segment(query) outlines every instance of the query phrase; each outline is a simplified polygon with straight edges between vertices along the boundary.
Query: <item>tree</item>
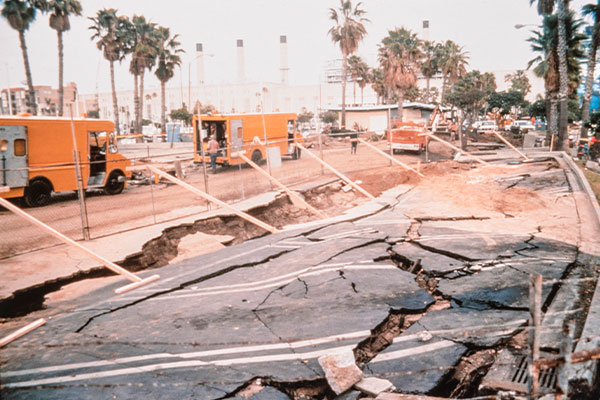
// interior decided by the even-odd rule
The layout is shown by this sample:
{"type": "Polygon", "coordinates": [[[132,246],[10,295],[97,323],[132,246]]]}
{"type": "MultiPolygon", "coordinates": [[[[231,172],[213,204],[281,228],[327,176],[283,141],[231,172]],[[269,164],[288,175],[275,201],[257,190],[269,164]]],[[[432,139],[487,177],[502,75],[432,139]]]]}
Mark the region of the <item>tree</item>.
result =
{"type": "Polygon", "coordinates": [[[359,1],[354,8],[350,0],[340,0],[340,5],[338,9],[329,8],[330,18],[335,24],[328,32],[332,40],[335,44],[339,44],[342,55],[342,118],[341,122],[342,128],[345,128],[346,117],[345,113],[346,103],[346,89],[348,62],[348,56],[354,53],[358,48],[359,43],[366,35],[366,29],[364,23],[370,21],[364,16],[367,12],[360,8],[361,4],[359,1]]]}
{"type": "Polygon", "coordinates": [[[420,59],[421,55],[420,41],[416,34],[404,28],[397,28],[392,31],[388,31],[388,36],[384,37],[379,47],[379,61],[384,73],[384,80],[390,97],[394,92],[398,98],[398,120],[403,121],[403,103],[405,91],[416,85],[420,59]]]}
{"type": "Polygon", "coordinates": [[[354,83],[353,98],[353,104],[356,104],[356,85],[357,81],[361,91],[361,106],[364,102],[363,91],[369,79],[369,68],[367,64],[360,57],[355,55],[348,56],[348,70],[352,78],[354,83]]]}
{"type": "Polygon", "coordinates": [[[185,124],[190,125],[192,120],[193,115],[188,111],[186,105],[185,107],[185,103],[182,108],[172,110],[170,113],[170,118],[173,120],[179,120],[185,122],[185,124]]]}
{"type": "Polygon", "coordinates": [[[80,16],[82,11],[82,6],[78,0],[50,0],[48,4],[49,8],[51,11],[49,22],[50,27],[57,31],[58,55],[58,115],[62,117],[64,108],[63,70],[63,32],[70,30],[70,26],[69,15],[75,15],[80,16]]]}
{"type": "Polygon", "coordinates": [[[136,132],[141,131],[141,123],[143,116],[144,88],[144,77],[146,69],[151,70],[155,63],[157,57],[159,36],[157,35],[156,24],[146,21],[144,16],[134,15],[130,24],[124,24],[123,27],[129,43],[128,48],[131,55],[130,67],[130,71],[134,76],[134,94],[135,126],[136,132]]]}
{"type": "Polygon", "coordinates": [[[432,97],[430,87],[430,79],[440,72],[439,66],[441,53],[442,49],[441,45],[430,41],[423,41],[421,44],[422,59],[420,65],[420,70],[422,74],[426,79],[426,90],[423,97],[424,102],[428,103],[432,97]]]}
{"type": "Polygon", "coordinates": [[[194,107],[193,112],[195,114],[207,114],[212,113],[210,114],[217,112],[216,107],[211,104],[209,104],[203,105],[201,102],[197,101],[194,107]]]}
{"type": "Polygon", "coordinates": [[[582,106],[582,114],[581,137],[587,137],[588,126],[587,124],[590,120],[590,104],[593,86],[595,68],[597,61],[597,52],[600,45],[600,0],[598,0],[596,5],[590,3],[583,6],[582,13],[584,15],[593,17],[592,34],[591,41],[589,46],[587,62],[587,71],[582,106]]]}
{"type": "Polygon", "coordinates": [[[374,90],[377,95],[377,104],[381,104],[381,99],[384,98],[386,90],[385,85],[383,72],[381,68],[374,68],[370,70],[369,77],[369,81],[373,90],[374,90]]]}
{"type": "Polygon", "coordinates": [[[178,35],[171,36],[169,29],[164,27],[158,27],[157,31],[158,43],[158,61],[155,74],[161,83],[161,128],[163,132],[166,132],[166,117],[165,92],[166,82],[170,80],[174,75],[175,68],[181,64],[181,60],[178,54],[185,51],[179,47],[180,43],[177,41],[178,35]]]}
{"type": "MultiPolygon", "coordinates": [[[[533,36],[528,39],[534,52],[540,53],[537,57],[529,61],[528,69],[535,65],[533,70],[536,75],[544,78],[547,102],[548,106],[547,115],[548,136],[557,135],[556,145],[562,145],[564,138],[559,136],[557,107],[559,102],[560,78],[558,52],[558,19],[556,15],[545,15],[539,31],[533,31],[533,36]]],[[[566,23],[568,53],[567,58],[568,86],[568,92],[573,93],[579,85],[580,75],[579,61],[583,55],[580,44],[585,37],[578,32],[582,22],[575,18],[573,12],[568,12],[566,23]]]]}
{"type": "Polygon", "coordinates": [[[439,67],[442,73],[442,95],[441,101],[444,105],[446,102],[447,85],[450,84],[450,90],[452,90],[454,85],[466,72],[466,68],[468,65],[468,58],[467,53],[463,51],[463,48],[459,46],[451,40],[447,40],[439,49],[439,67]]]}
{"type": "Polygon", "coordinates": [[[525,101],[523,93],[517,90],[511,90],[507,92],[495,92],[491,94],[487,100],[489,111],[497,112],[502,115],[504,115],[512,113],[521,114],[521,110],[528,106],[527,100],[525,101]]]}
{"type": "Polygon", "coordinates": [[[125,43],[121,26],[124,21],[117,16],[117,9],[104,9],[98,11],[96,17],[89,17],[93,24],[88,28],[94,32],[90,40],[97,40],[96,44],[98,49],[102,51],[104,58],[109,61],[113,111],[117,135],[120,134],[120,127],[118,107],[115,84],[114,62],[123,60],[125,53],[125,43]]]}
{"type": "Polygon", "coordinates": [[[510,91],[514,91],[522,93],[524,97],[529,93],[531,89],[531,85],[527,76],[524,70],[517,70],[513,73],[506,74],[504,80],[506,82],[511,84],[510,91]]]}
{"type": "Polygon", "coordinates": [[[319,114],[319,118],[325,123],[330,124],[334,124],[338,119],[338,113],[337,113],[333,111],[326,111],[319,114]]]}
{"type": "MultiPolygon", "coordinates": [[[[567,41],[567,19],[569,15],[568,6],[569,0],[530,0],[530,5],[537,2],[538,9],[538,13],[545,18],[553,12],[555,3],[557,3],[557,29],[556,58],[556,62],[558,74],[558,91],[556,94],[557,100],[560,106],[560,120],[558,124],[557,148],[563,150],[567,150],[567,145],[565,139],[567,135],[568,107],[567,99],[568,95],[568,84],[569,80],[568,73],[568,58],[567,54],[569,47],[567,41]]],[[[554,134],[554,121],[550,127],[552,134],[554,134]]],[[[551,108],[555,107],[554,106],[551,99],[551,108]]]]}
{"type": "Polygon", "coordinates": [[[29,61],[25,36],[25,32],[29,29],[31,23],[35,20],[37,11],[47,9],[47,2],[44,0],[3,0],[3,7],[1,12],[2,16],[8,20],[10,26],[18,32],[20,45],[22,54],[25,71],[28,90],[26,98],[26,102],[29,112],[34,115],[37,115],[37,107],[35,93],[29,61]]]}
{"type": "MultiPolygon", "coordinates": [[[[481,74],[478,70],[473,70],[458,80],[449,94],[448,99],[449,103],[460,109],[463,113],[467,126],[470,126],[471,122],[478,113],[486,106],[486,102],[489,97],[496,89],[496,84],[494,75],[490,73],[481,74]]],[[[461,146],[464,150],[467,144],[466,137],[462,132],[461,126],[459,123],[459,134],[461,138],[461,146]]]]}
{"type": "Polygon", "coordinates": [[[298,114],[298,116],[297,121],[300,123],[306,123],[311,121],[314,115],[314,113],[304,110],[302,112],[298,114]]]}

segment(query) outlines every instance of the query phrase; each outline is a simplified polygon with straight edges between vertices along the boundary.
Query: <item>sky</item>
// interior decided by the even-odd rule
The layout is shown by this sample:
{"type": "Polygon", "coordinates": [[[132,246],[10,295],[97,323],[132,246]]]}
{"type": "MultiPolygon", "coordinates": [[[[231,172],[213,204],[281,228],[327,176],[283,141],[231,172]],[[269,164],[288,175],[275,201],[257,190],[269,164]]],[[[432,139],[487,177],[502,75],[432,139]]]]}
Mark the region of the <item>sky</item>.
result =
{"type": "MultiPolygon", "coordinates": [[[[332,43],[327,33],[332,25],[328,9],[339,6],[339,0],[171,0],[167,2],[143,0],[81,0],[84,16],[71,18],[71,30],[64,34],[65,61],[63,81],[76,83],[81,94],[110,91],[109,65],[91,40],[90,18],[103,8],[116,8],[121,15],[143,15],[150,21],[170,28],[172,33],[179,34],[183,49],[181,69],[167,85],[174,88],[196,82],[196,43],[203,43],[206,84],[236,82],[236,39],[244,40],[245,75],[248,82],[278,82],[280,78],[279,65],[279,35],[287,35],[289,60],[289,81],[292,85],[315,84],[324,79],[324,67],[327,61],[342,57],[339,48],[332,43]]],[[[377,66],[377,46],[388,32],[398,27],[405,27],[422,36],[422,20],[430,20],[429,40],[440,41],[453,40],[468,52],[470,69],[485,71],[523,69],[534,56],[526,39],[531,35],[530,31],[542,22],[535,6],[529,7],[529,0],[363,0],[362,5],[370,22],[365,24],[368,33],[356,53],[371,66],[377,66]],[[531,25],[515,30],[516,24],[531,25]]],[[[47,15],[39,14],[26,35],[34,85],[57,86],[58,62],[56,32],[49,27],[47,15]]],[[[25,85],[25,74],[17,33],[3,18],[0,22],[0,88],[25,85]]],[[[116,90],[129,90],[133,88],[133,78],[128,72],[129,59],[116,66],[116,90]]],[[[153,74],[146,73],[146,87],[158,87],[158,81],[153,74]]],[[[578,12],[582,6],[592,0],[573,0],[570,7],[578,12]]]]}

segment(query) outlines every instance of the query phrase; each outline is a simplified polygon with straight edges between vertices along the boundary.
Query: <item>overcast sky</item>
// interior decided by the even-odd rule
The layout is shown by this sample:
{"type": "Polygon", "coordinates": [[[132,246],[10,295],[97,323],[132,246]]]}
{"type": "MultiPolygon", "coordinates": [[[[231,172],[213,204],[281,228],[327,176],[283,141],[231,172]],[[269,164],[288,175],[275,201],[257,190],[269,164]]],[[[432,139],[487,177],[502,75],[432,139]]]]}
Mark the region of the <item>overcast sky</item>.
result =
{"type": "MultiPolygon", "coordinates": [[[[333,45],[326,32],[332,26],[327,8],[339,6],[339,0],[178,0],[162,1],[136,0],[82,0],[84,17],[71,18],[71,30],[65,34],[65,82],[75,81],[81,93],[105,92],[110,90],[108,63],[90,40],[88,16],[95,16],[98,9],[115,8],[124,16],[140,15],[179,34],[186,53],[182,55],[182,71],[169,82],[169,86],[187,86],[190,64],[192,85],[196,81],[195,43],[204,43],[205,83],[235,82],[236,39],[244,39],[246,78],[251,82],[279,81],[279,35],[288,35],[289,78],[290,84],[316,84],[322,76],[325,62],[342,56],[339,49],[333,45]]],[[[529,7],[529,0],[364,0],[362,6],[370,20],[366,25],[368,34],[356,52],[372,66],[376,64],[377,46],[390,29],[405,27],[421,35],[422,20],[430,20],[429,40],[442,41],[450,39],[463,46],[470,56],[470,68],[483,71],[523,69],[533,56],[527,39],[533,26],[517,30],[515,24],[540,24],[541,20],[534,7],[529,7]]],[[[57,56],[55,31],[48,27],[48,15],[40,15],[26,35],[34,85],[57,85],[57,56]]],[[[3,18],[0,22],[0,87],[24,85],[25,75],[17,34],[3,18]]],[[[117,66],[116,86],[118,90],[133,88],[133,78],[128,73],[128,60],[117,66]]],[[[578,11],[591,0],[572,0],[571,8],[578,11]]],[[[158,80],[147,74],[147,87],[158,86],[158,80]]]]}

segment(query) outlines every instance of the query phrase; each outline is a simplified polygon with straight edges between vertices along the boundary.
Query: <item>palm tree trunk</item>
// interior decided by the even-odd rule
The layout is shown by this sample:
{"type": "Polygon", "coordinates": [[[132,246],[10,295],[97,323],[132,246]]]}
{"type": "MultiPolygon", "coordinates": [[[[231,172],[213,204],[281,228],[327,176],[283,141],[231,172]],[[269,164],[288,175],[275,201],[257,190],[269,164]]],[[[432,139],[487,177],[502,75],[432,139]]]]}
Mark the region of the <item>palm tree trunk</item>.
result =
{"type": "Polygon", "coordinates": [[[556,143],[556,149],[561,150],[568,150],[566,141],[568,120],[568,105],[567,101],[568,91],[567,51],[566,23],[567,7],[567,0],[558,0],[558,46],[557,46],[559,62],[559,88],[560,118],[558,128],[558,133],[556,143]]]}
{"type": "Polygon", "coordinates": [[[356,83],[354,80],[353,85],[353,106],[356,105],[356,83]]]}
{"type": "Polygon", "coordinates": [[[550,114],[548,124],[549,131],[550,135],[550,140],[552,140],[551,138],[554,137],[554,142],[552,150],[558,149],[557,145],[558,139],[558,114],[557,116],[558,110],[558,101],[557,94],[553,93],[550,100],[550,114]]]}
{"type": "Polygon", "coordinates": [[[33,115],[37,115],[37,109],[35,95],[35,91],[33,87],[31,72],[27,51],[27,47],[25,37],[25,31],[20,29],[19,34],[20,45],[22,52],[28,89],[27,101],[28,111],[33,115]]]}
{"type": "Polygon", "coordinates": [[[63,76],[63,59],[64,55],[63,50],[63,44],[62,31],[59,29],[57,29],[58,51],[58,111],[58,116],[63,116],[64,104],[64,99],[63,76]]]}
{"type": "Polygon", "coordinates": [[[139,100],[138,79],[138,75],[134,73],[134,124],[133,122],[135,134],[140,132],[140,127],[138,126],[139,116],[139,100]]]}
{"type": "Polygon", "coordinates": [[[586,123],[590,121],[590,105],[593,86],[598,45],[600,44],[600,31],[594,31],[588,57],[587,68],[587,72],[584,95],[583,94],[582,114],[581,137],[587,137],[588,131],[586,123]]]}
{"type": "Polygon", "coordinates": [[[342,74],[342,97],[341,128],[345,130],[346,120],[346,101],[345,97],[346,95],[347,61],[347,55],[344,51],[343,55],[342,74]]]}
{"type": "Polygon", "coordinates": [[[144,75],[145,69],[142,69],[141,74],[140,72],[139,89],[139,110],[138,117],[139,119],[138,124],[140,131],[140,133],[143,129],[143,107],[144,97],[143,99],[144,91],[144,75]]]}
{"type": "Polygon", "coordinates": [[[398,111],[397,118],[399,122],[402,122],[403,120],[403,104],[404,94],[403,90],[399,90],[398,93],[398,111]]]}
{"type": "Polygon", "coordinates": [[[364,87],[361,87],[361,106],[365,105],[364,104],[364,87]]]}
{"type": "Polygon", "coordinates": [[[426,78],[426,101],[428,104],[430,97],[430,78],[428,75],[426,78]]]}
{"type": "Polygon", "coordinates": [[[446,74],[442,74],[442,90],[440,103],[443,104],[445,104],[446,96],[446,74]]]}
{"type": "Polygon", "coordinates": [[[166,132],[166,110],[165,91],[165,85],[166,87],[165,81],[161,81],[161,133],[166,132]]]}
{"type": "Polygon", "coordinates": [[[115,85],[114,68],[114,61],[110,60],[110,71],[111,87],[112,95],[113,109],[115,124],[116,131],[117,135],[120,135],[120,126],[118,109],[118,105],[115,85]]]}

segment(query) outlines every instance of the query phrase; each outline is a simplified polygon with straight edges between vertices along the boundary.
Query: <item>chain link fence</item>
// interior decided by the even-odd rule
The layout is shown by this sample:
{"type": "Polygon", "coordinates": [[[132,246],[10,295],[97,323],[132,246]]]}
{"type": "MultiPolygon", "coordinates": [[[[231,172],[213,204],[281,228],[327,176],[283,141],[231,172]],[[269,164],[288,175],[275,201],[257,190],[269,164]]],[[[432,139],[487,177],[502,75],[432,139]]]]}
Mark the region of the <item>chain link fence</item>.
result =
{"type": "MultiPolygon", "coordinates": [[[[116,233],[175,220],[179,218],[200,214],[210,209],[206,200],[180,186],[164,180],[158,180],[146,169],[134,170],[123,193],[108,196],[101,188],[88,189],[80,202],[77,191],[54,193],[50,205],[25,209],[34,217],[74,240],[83,240],[87,231],[92,239],[116,233]]],[[[118,151],[124,155],[136,166],[151,164],[180,177],[187,183],[225,202],[235,203],[278,188],[262,174],[245,163],[231,166],[218,166],[216,175],[211,173],[210,163],[193,163],[193,143],[153,143],[121,144],[118,151]]],[[[323,181],[336,176],[305,151],[309,151],[342,173],[351,176],[357,172],[390,166],[390,161],[365,145],[358,143],[356,154],[351,154],[351,139],[348,134],[315,136],[305,138],[306,149],[297,160],[285,155],[281,157],[281,162],[260,162],[261,168],[285,185],[293,187],[323,177],[323,181]]],[[[1,210],[0,215],[0,259],[58,244],[58,240],[6,210],[1,210]]],[[[361,138],[368,140],[383,151],[389,152],[387,142],[370,133],[360,133],[361,138]]],[[[93,162],[85,161],[80,164],[83,171],[89,170],[93,162]]],[[[13,199],[17,205],[25,206],[21,200],[13,199]]],[[[276,146],[278,142],[269,142],[269,146],[276,146]]],[[[66,167],[75,169],[74,163],[66,167]]]]}

